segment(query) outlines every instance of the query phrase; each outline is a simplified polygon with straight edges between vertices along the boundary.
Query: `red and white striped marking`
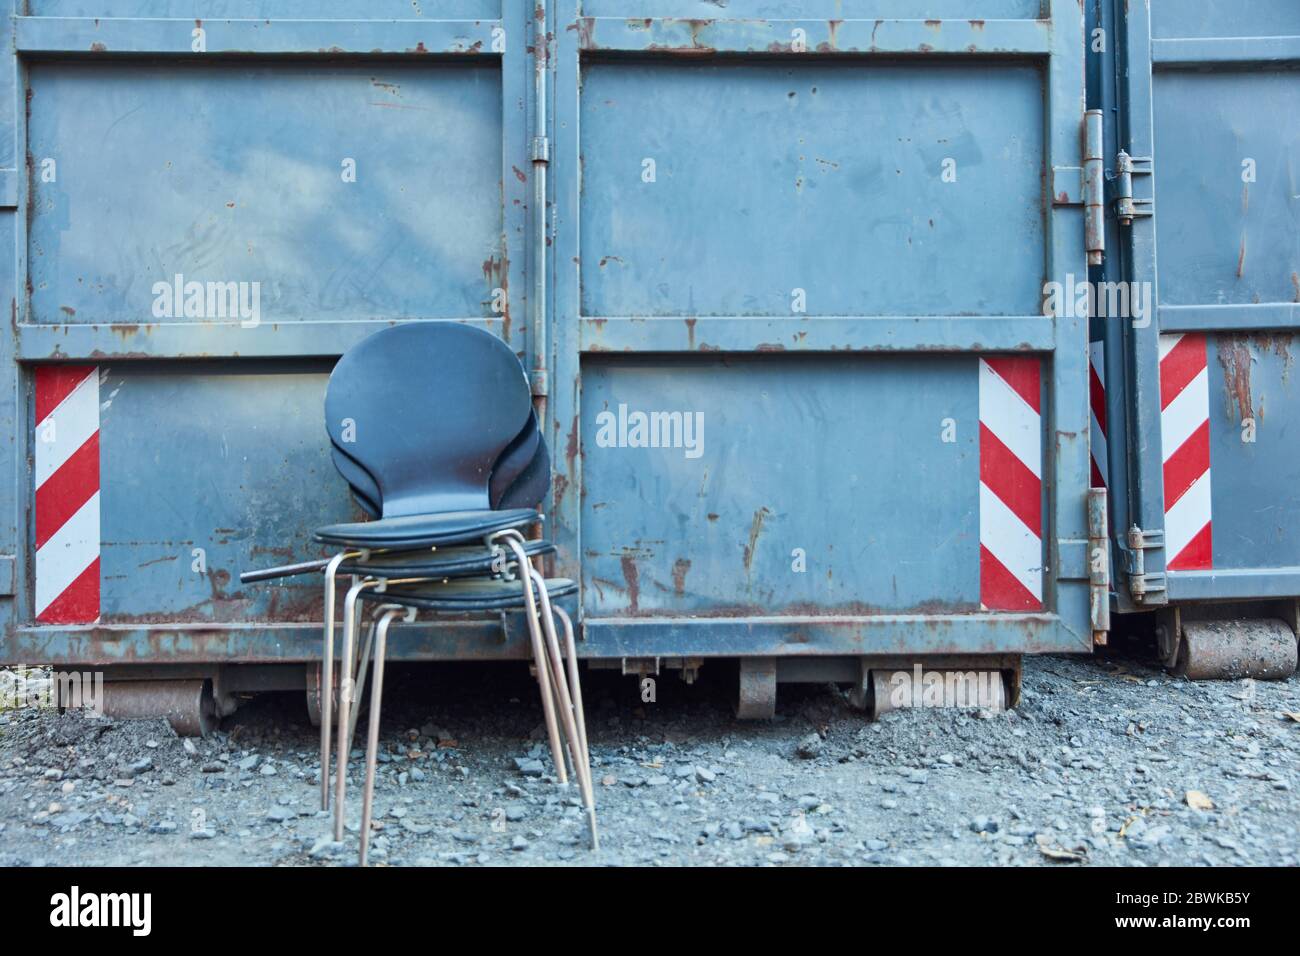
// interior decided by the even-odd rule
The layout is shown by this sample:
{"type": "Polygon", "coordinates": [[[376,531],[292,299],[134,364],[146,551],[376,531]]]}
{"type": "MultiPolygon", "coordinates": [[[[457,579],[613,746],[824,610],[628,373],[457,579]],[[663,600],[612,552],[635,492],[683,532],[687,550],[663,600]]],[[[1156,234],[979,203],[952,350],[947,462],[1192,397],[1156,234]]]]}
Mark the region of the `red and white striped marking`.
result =
{"type": "Polygon", "coordinates": [[[1207,338],[1203,333],[1178,334],[1159,337],[1161,421],[1165,522],[1165,545],[1168,570],[1199,570],[1212,568],[1212,532],[1207,338]]]}
{"type": "Polygon", "coordinates": [[[1041,366],[1036,357],[983,357],[979,363],[980,476],[980,578],[981,606],[990,610],[1029,611],[1042,609],[1042,455],[1040,382],[1041,366]]]}
{"type": "Polygon", "coordinates": [[[1106,488],[1108,475],[1107,420],[1104,362],[1104,342],[1089,342],[1090,372],[1090,407],[1091,411],[1090,430],[1091,488],[1106,488]]]}
{"type": "Polygon", "coordinates": [[[100,610],[100,547],[99,368],[82,366],[45,366],[35,369],[35,432],[33,437],[35,500],[35,618],[45,624],[80,624],[98,621],[100,610]]]}

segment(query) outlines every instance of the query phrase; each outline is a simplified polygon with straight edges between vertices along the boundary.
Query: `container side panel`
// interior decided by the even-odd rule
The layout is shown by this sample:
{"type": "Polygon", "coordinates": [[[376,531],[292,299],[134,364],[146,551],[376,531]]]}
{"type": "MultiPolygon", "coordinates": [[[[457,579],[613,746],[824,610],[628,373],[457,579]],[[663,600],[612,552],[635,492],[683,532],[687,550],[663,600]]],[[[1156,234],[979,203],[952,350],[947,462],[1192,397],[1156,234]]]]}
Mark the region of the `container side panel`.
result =
{"type": "Polygon", "coordinates": [[[374,64],[363,67],[300,65],[32,64],[29,150],[35,164],[51,158],[55,176],[34,175],[29,246],[32,321],[44,323],[131,323],[205,320],[265,323],[335,319],[490,316],[502,241],[500,72],[492,68],[374,64]]]}
{"type": "Polygon", "coordinates": [[[1300,567],[1300,414],[1300,385],[1294,367],[1299,338],[1288,332],[1213,336],[1210,347],[1210,450],[1214,479],[1212,488],[1214,569],[1300,567]]]}
{"type": "Polygon", "coordinates": [[[415,0],[249,0],[29,0],[29,13],[35,16],[210,19],[228,19],[456,19],[497,18],[501,9],[501,0],[437,0],[431,2],[415,0]]]}
{"type": "Polygon", "coordinates": [[[1159,292],[1161,305],[1235,305],[1300,302],[1300,122],[1300,72],[1253,70],[1208,71],[1162,70],[1155,75],[1154,104],[1156,225],[1159,256],[1159,292]]]}
{"type": "Polygon", "coordinates": [[[1184,38],[1251,37],[1277,35],[1300,35],[1300,6],[1292,0],[1253,0],[1237,3],[1207,2],[1203,0],[1151,0],[1151,35],[1156,38],[1184,38]]]}
{"type": "Polygon", "coordinates": [[[582,314],[591,316],[996,315],[1039,315],[1045,264],[1043,190],[1043,81],[1036,67],[1000,64],[944,65],[930,61],[923,65],[660,63],[592,65],[584,72],[582,103],[582,314]]]}
{"type": "Polygon", "coordinates": [[[945,18],[1032,19],[1041,15],[1042,3],[1038,0],[801,0],[796,5],[787,0],[644,0],[585,0],[582,9],[584,16],[622,18],[660,17],[709,19],[723,16],[740,19],[870,19],[887,18],[936,20],[945,18]]]}
{"type": "MultiPolygon", "coordinates": [[[[584,363],[582,449],[584,460],[584,605],[589,615],[867,614],[888,611],[977,611],[980,601],[980,442],[978,360],[970,357],[783,355],[703,359],[625,358],[591,359],[584,363]],[[697,445],[660,441],[660,447],[636,447],[637,413],[672,412],[688,416],[697,445]]],[[[665,430],[651,424],[648,433],[658,438],[665,430]]]]}
{"type": "Polygon", "coordinates": [[[311,527],[336,521],[361,520],[330,460],[321,414],[328,366],[268,364],[242,368],[209,364],[154,363],[101,369],[101,623],[320,621],[320,583],[313,576],[240,587],[240,571],[313,559],[327,553],[309,539],[311,527]]]}

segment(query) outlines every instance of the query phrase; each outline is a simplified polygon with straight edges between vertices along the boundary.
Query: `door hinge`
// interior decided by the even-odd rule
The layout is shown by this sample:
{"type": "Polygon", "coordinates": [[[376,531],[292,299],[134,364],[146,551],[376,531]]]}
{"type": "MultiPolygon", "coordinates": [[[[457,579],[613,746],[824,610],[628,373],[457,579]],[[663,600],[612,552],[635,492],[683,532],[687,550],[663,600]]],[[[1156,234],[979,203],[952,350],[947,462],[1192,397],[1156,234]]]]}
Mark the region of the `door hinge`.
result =
{"type": "Polygon", "coordinates": [[[537,136],[532,139],[531,160],[534,163],[549,163],[550,155],[549,139],[545,136],[537,136]]]}
{"type": "Polygon", "coordinates": [[[1094,645],[1105,645],[1110,627],[1110,596],[1111,582],[1109,552],[1109,526],[1107,489],[1095,486],[1087,491],[1087,518],[1089,542],[1088,554],[1091,626],[1094,645]]]}
{"type": "Polygon", "coordinates": [[[1151,175],[1153,171],[1151,157],[1133,157],[1121,149],[1116,158],[1114,189],[1114,201],[1115,215],[1122,226],[1130,226],[1134,218],[1147,217],[1153,215],[1153,199],[1133,199],[1132,177],[1136,175],[1151,175]]]}
{"type": "Polygon", "coordinates": [[[1128,530],[1127,537],[1128,548],[1124,552],[1130,592],[1135,603],[1145,603],[1154,592],[1164,593],[1166,586],[1165,573],[1146,573],[1145,568],[1145,551],[1163,549],[1164,545],[1164,531],[1144,531],[1135,525],[1128,530]]]}
{"type": "Polygon", "coordinates": [[[1100,265],[1103,261],[1105,246],[1104,206],[1103,111],[1095,109],[1085,112],[1085,136],[1083,174],[1082,179],[1085,226],[1085,242],[1088,265],[1100,265]]]}
{"type": "Polygon", "coordinates": [[[1084,207],[1085,244],[1088,265],[1102,264],[1105,249],[1104,202],[1104,155],[1102,110],[1090,110],[1085,113],[1083,160],[1083,166],[1053,166],[1052,171],[1052,203],[1057,206],[1080,205],[1084,207]]]}

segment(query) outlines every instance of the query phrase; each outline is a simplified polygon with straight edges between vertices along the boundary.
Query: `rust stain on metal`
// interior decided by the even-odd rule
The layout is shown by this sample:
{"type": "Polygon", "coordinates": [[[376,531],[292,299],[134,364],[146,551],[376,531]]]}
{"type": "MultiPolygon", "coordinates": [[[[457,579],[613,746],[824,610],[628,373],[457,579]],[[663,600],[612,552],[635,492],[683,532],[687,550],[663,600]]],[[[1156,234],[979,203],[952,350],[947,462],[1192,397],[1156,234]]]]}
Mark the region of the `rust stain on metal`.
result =
{"type": "Polygon", "coordinates": [[[1241,240],[1237,265],[1236,274],[1237,278],[1242,278],[1244,270],[1244,264],[1246,253],[1246,239],[1244,235],[1241,240]]]}
{"type": "Polygon", "coordinates": [[[695,348],[695,333],[696,317],[689,317],[684,320],[687,329],[688,341],[688,348],[693,351],[695,348]]]}
{"type": "Polygon", "coordinates": [[[772,513],[766,506],[761,506],[754,514],[749,535],[748,543],[744,549],[744,567],[747,575],[752,571],[752,563],[755,553],[757,541],[762,531],[765,518],[772,513]]]}
{"type": "Polygon", "coordinates": [[[631,612],[636,613],[639,609],[639,571],[633,556],[628,553],[621,557],[620,562],[626,585],[626,592],[629,599],[631,612]]]}
{"type": "Polygon", "coordinates": [[[1293,271],[1290,276],[1291,282],[1295,291],[1293,297],[1293,302],[1300,302],[1300,275],[1293,271]]]}
{"type": "Polygon", "coordinates": [[[673,588],[675,593],[679,596],[683,595],[685,591],[685,582],[686,576],[691,567],[691,561],[684,558],[678,558],[674,563],[672,570],[673,588]]]}
{"type": "Polygon", "coordinates": [[[1255,417],[1251,395],[1251,366],[1254,359],[1247,343],[1243,337],[1236,336],[1221,342],[1218,351],[1218,359],[1224,371],[1225,409],[1229,419],[1235,423],[1255,417]]]}

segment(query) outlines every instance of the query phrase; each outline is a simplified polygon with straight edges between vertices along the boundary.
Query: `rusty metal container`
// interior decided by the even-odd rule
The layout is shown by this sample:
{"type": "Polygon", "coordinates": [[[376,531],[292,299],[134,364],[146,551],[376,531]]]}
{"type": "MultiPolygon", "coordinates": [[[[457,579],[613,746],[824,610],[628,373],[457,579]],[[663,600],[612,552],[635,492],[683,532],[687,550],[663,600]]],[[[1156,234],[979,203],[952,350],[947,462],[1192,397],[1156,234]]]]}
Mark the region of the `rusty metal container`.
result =
{"type": "MultiPolygon", "coordinates": [[[[1294,669],[1294,642],[1300,586],[1300,387],[1293,373],[1300,328],[1300,146],[1294,122],[1278,121],[1300,111],[1300,7],[1288,2],[1264,2],[1237,7],[1153,1],[1136,4],[1089,4],[1090,26],[1112,40],[1090,77],[1090,103],[1107,115],[1108,251],[1106,265],[1093,279],[1122,285],[1140,309],[1093,319],[1092,372],[1094,481],[1109,485],[1117,609],[1160,614],[1162,651],[1171,665],[1188,637],[1184,620],[1267,619],[1290,632],[1289,669],[1294,669]]],[[[1194,634],[1191,648],[1222,645],[1231,631],[1216,627],[1194,634]]],[[[1240,630],[1247,658],[1253,624],[1240,630]]]]}
{"type": "MultiPolygon", "coordinates": [[[[0,190],[13,318],[0,335],[0,412],[13,426],[0,491],[0,660],[192,672],[241,664],[311,665],[319,653],[320,593],[315,580],[240,588],[240,570],[320,557],[309,529],[358,515],[330,462],[320,403],[332,361],[359,338],[392,322],[465,321],[497,333],[524,358],[555,458],[547,531],[559,546],[554,572],[578,579],[584,656],[631,668],[741,656],[777,680],[843,676],[874,655],[1011,662],[1023,653],[1090,651],[1106,579],[1089,566],[1087,317],[1043,305],[1044,285],[1086,276],[1100,209],[1085,131],[1083,14],[1078,3],[1031,0],[735,0],[723,8],[703,0],[452,0],[431,13],[407,2],[31,0],[12,16],[14,44],[0,56],[0,190]]],[[[488,621],[406,628],[390,653],[396,659],[526,658],[523,631],[488,621]]]]}

